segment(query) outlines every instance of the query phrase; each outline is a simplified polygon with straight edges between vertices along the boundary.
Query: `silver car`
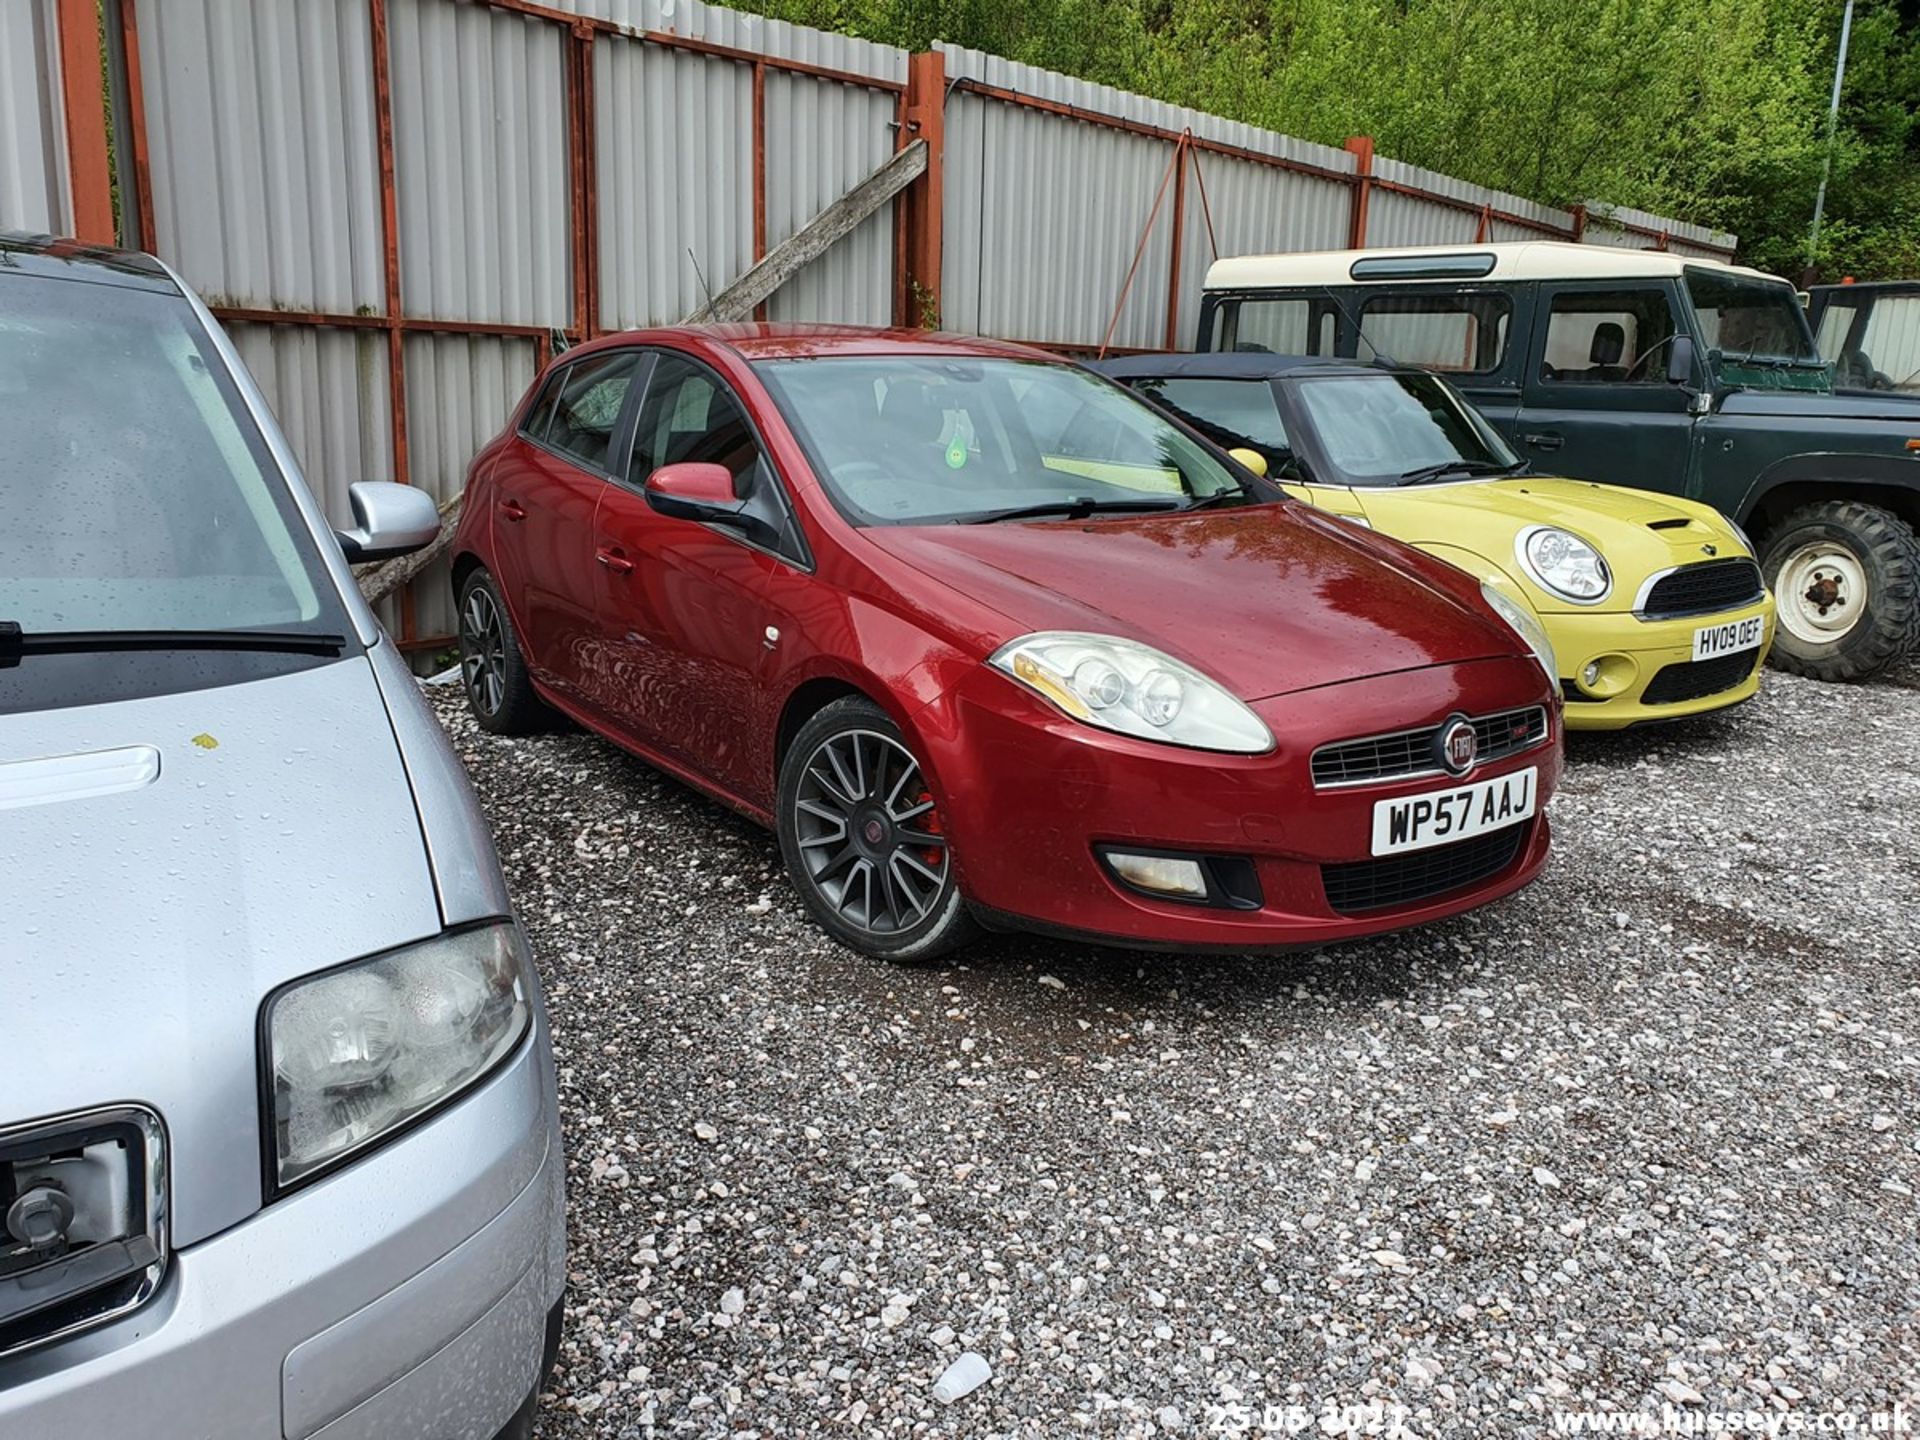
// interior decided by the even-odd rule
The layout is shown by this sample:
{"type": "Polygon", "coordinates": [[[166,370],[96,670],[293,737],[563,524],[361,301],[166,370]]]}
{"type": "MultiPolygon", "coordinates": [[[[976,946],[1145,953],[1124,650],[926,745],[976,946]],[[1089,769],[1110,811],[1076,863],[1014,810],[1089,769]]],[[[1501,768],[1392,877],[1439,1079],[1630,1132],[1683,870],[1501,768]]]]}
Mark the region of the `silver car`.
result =
{"type": "Polygon", "coordinates": [[[168,1440],[525,1436],[557,1339],[564,1271],[562,1166],[553,1062],[536,978],[474,795],[407,669],[361,599],[345,562],[398,554],[429,542],[438,524],[431,500],[400,485],[353,486],[356,527],[331,535],[256,387],[207,310],[157,261],[59,242],[0,236],[0,1436],[60,1440],[121,1434],[168,1440]]]}

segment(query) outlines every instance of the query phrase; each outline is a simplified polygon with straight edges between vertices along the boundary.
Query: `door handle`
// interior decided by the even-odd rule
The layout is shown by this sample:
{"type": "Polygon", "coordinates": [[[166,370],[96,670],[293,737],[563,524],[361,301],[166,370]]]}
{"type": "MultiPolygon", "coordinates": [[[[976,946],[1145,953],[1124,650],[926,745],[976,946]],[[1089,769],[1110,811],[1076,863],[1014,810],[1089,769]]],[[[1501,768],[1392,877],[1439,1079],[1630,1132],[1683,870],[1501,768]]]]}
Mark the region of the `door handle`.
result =
{"type": "Polygon", "coordinates": [[[1536,432],[1523,435],[1525,444],[1538,449],[1550,451],[1560,449],[1564,442],[1564,436],[1557,432],[1536,432]]]}
{"type": "Polygon", "coordinates": [[[508,521],[517,522],[524,519],[527,513],[525,509],[517,500],[509,498],[501,501],[498,508],[502,516],[508,521]]]}
{"type": "Polygon", "coordinates": [[[596,551],[596,559],[599,564],[615,574],[628,574],[634,569],[634,563],[617,550],[602,547],[596,551]]]}

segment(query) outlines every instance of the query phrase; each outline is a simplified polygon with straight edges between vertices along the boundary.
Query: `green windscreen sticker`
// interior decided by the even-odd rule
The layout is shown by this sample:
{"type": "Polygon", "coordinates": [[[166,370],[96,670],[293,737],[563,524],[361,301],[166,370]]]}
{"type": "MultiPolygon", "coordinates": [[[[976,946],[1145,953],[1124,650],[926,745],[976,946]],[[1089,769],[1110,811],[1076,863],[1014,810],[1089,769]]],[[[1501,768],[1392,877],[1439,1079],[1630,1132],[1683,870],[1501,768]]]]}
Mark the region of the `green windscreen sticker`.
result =
{"type": "Polygon", "coordinates": [[[945,451],[945,459],[948,466],[957,470],[965,467],[968,461],[968,448],[962,435],[957,432],[945,451]]]}

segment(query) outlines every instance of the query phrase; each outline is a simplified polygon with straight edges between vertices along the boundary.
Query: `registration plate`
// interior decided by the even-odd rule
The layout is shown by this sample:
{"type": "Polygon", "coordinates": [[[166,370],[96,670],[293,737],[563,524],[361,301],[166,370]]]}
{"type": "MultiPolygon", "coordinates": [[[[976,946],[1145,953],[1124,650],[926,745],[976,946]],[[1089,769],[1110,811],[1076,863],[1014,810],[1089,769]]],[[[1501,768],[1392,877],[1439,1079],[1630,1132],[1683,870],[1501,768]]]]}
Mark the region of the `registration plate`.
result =
{"type": "Polygon", "coordinates": [[[1693,660],[1699,661],[1758,648],[1762,644],[1765,630],[1764,617],[1756,615],[1734,622],[1697,628],[1693,637],[1693,660]]]}
{"type": "Polygon", "coordinates": [[[1372,854],[1376,856],[1422,849],[1480,835],[1524,821],[1535,813],[1537,794],[1537,770],[1533,767],[1507,775],[1450,789],[1375,802],[1373,813],[1372,854]]]}

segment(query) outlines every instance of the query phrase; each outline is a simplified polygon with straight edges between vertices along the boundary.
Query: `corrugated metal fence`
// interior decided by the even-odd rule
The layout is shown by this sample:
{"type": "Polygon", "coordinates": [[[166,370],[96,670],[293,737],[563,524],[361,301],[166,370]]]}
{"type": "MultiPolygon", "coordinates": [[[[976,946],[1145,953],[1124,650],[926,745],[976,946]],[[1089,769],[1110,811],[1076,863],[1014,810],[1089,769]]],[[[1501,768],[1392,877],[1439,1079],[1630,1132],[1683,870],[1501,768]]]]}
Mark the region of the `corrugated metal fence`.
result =
{"type": "MultiPolygon", "coordinates": [[[[1726,256],[1734,238],[1632,211],[1554,210],[1384,159],[1363,139],[1336,150],[950,46],[926,56],[678,0],[9,0],[0,5],[0,227],[71,233],[154,249],[209,299],[260,379],[329,513],[344,520],[352,480],[399,477],[447,497],[556,340],[679,318],[812,218],[916,134],[930,141],[929,175],[772,297],[768,318],[907,323],[934,314],[947,327],[1079,349],[1189,343],[1201,278],[1213,254],[1548,236],[1726,256]]],[[[432,573],[384,615],[404,646],[437,648],[453,626],[444,586],[432,573]]]]}

